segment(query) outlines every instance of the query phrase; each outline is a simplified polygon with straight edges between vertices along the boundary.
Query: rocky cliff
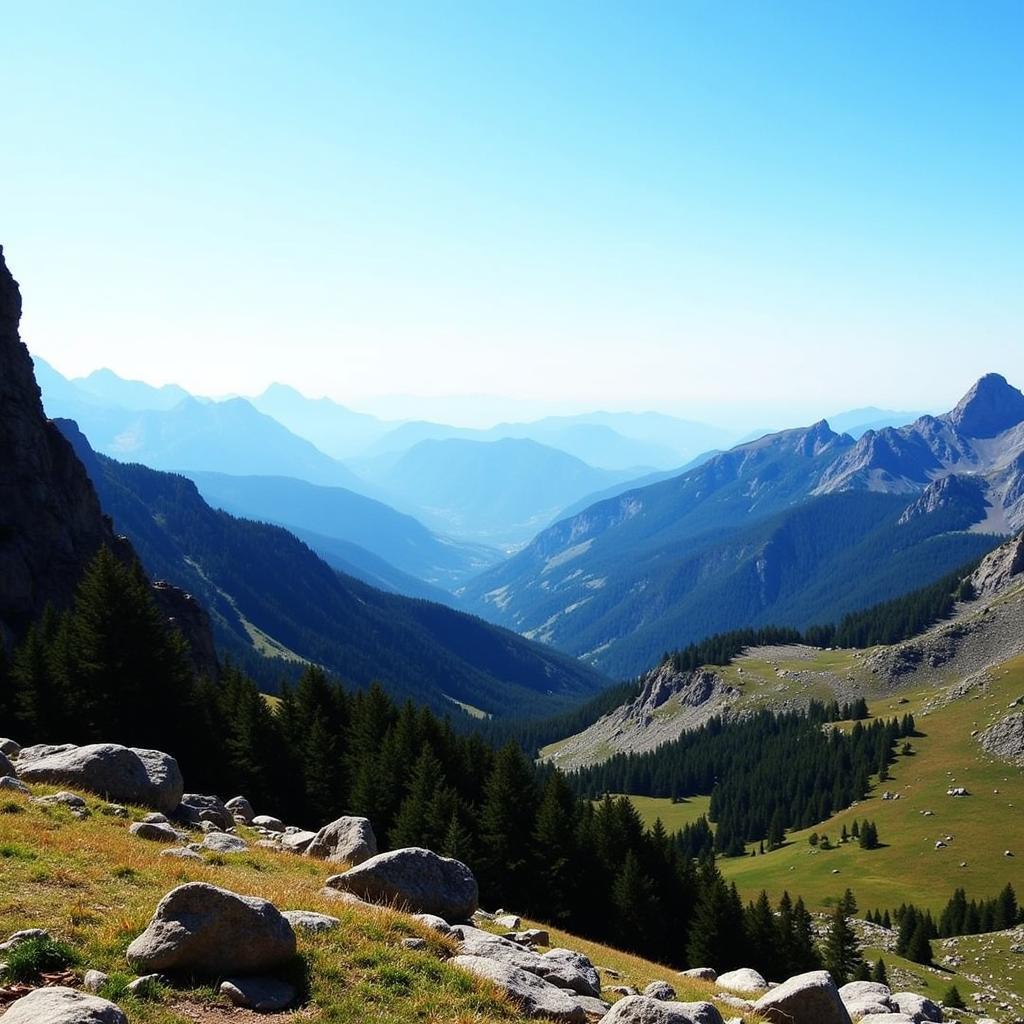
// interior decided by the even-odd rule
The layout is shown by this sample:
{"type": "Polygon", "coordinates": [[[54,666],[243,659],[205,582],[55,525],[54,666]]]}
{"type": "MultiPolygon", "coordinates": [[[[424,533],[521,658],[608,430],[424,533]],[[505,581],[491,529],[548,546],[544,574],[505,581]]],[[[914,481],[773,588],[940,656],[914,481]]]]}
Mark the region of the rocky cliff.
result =
{"type": "Polygon", "coordinates": [[[7,266],[0,246],[0,632],[6,642],[19,637],[48,603],[60,608],[68,603],[84,565],[103,544],[116,545],[112,527],[102,514],[97,496],[85,471],[66,440],[44,414],[29,352],[20,339],[21,294],[7,266]]]}
{"type": "MultiPolygon", "coordinates": [[[[0,246],[0,640],[5,646],[17,641],[48,604],[61,609],[69,604],[84,567],[104,544],[126,559],[135,557],[129,541],[115,535],[110,520],[103,513],[89,474],[71,444],[44,414],[31,357],[19,334],[22,304],[19,286],[7,266],[0,246]]],[[[205,611],[192,597],[168,584],[156,584],[153,595],[169,620],[187,639],[197,672],[210,676],[217,671],[213,639],[205,611]]]]}

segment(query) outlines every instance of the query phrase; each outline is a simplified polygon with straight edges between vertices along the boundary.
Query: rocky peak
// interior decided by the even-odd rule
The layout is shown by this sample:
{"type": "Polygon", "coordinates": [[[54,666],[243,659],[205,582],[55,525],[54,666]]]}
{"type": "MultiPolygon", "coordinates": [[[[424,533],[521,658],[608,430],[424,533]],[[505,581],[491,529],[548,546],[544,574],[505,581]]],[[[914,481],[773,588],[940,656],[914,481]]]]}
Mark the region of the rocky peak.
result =
{"type": "Polygon", "coordinates": [[[900,517],[899,524],[904,525],[921,517],[939,512],[956,513],[959,517],[954,528],[966,528],[984,519],[988,505],[985,481],[976,477],[950,474],[930,483],[900,517]]]}
{"type": "Polygon", "coordinates": [[[948,416],[948,421],[964,436],[974,438],[991,438],[1019,424],[1024,422],[1024,394],[1009,384],[1003,376],[990,372],[977,381],[948,416]]]}

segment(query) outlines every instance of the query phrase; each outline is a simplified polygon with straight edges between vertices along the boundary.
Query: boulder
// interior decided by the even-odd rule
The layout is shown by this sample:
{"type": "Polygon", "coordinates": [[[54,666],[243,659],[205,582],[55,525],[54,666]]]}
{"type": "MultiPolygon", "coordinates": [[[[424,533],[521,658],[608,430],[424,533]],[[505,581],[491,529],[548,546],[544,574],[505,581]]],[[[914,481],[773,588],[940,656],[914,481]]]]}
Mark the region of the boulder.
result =
{"type": "Polygon", "coordinates": [[[376,855],[378,851],[376,838],[369,820],[365,817],[343,816],[324,826],[318,831],[305,850],[305,855],[332,863],[342,863],[355,866],[376,855]]]}
{"type": "Polygon", "coordinates": [[[748,968],[742,968],[719,975],[716,983],[721,987],[746,992],[766,991],[769,987],[767,982],[761,974],[755,970],[748,968]]]}
{"type": "Polygon", "coordinates": [[[224,980],[218,989],[233,1005],[261,1012],[271,1013],[284,1010],[294,1002],[297,996],[296,989],[289,983],[271,977],[232,977],[224,980]]]}
{"type": "Polygon", "coordinates": [[[614,1004],[602,1020],[601,1024],[699,1024],[724,1024],[720,1014],[711,1003],[684,1003],[668,1002],[641,995],[633,995],[625,998],[614,1004]]]}
{"type": "Polygon", "coordinates": [[[27,746],[22,748],[19,754],[19,760],[25,763],[45,757],[75,749],[76,744],[36,744],[27,746]]]}
{"type": "Polygon", "coordinates": [[[21,749],[20,745],[13,740],[8,738],[0,738],[0,752],[8,758],[15,761],[19,756],[21,749]]]}
{"type": "Polygon", "coordinates": [[[233,828],[234,822],[233,815],[217,796],[191,793],[182,794],[180,805],[175,809],[175,817],[180,821],[193,825],[199,825],[204,822],[209,822],[223,829],[233,828]]]}
{"type": "Polygon", "coordinates": [[[286,851],[298,854],[302,854],[316,837],[316,833],[310,831],[299,829],[295,829],[286,832],[281,838],[281,845],[286,851]]]}
{"type": "Polygon", "coordinates": [[[65,791],[61,791],[55,794],[34,798],[33,802],[45,806],[63,806],[69,809],[74,816],[85,819],[90,813],[84,799],[76,794],[65,791]]]}
{"type": "Polygon", "coordinates": [[[82,988],[87,992],[95,994],[99,992],[109,979],[109,975],[104,972],[93,969],[89,969],[85,973],[82,984],[82,988]]]}
{"type": "Polygon", "coordinates": [[[332,916],[316,912],[303,910],[282,911],[284,917],[289,921],[294,930],[299,930],[314,934],[321,934],[332,930],[340,925],[340,919],[332,916]]]}
{"type": "Polygon", "coordinates": [[[374,903],[392,903],[414,912],[437,914],[446,920],[467,920],[477,907],[478,891],[476,879],[468,867],[457,860],[441,857],[426,849],[412,847],[379,854],[344,873],[327,879],[326,887],[345,891],[374,903]]]}
{"type": "Polygon", "coordinates": [[[264,829],[275,832],[284,832],[285,826],[281,820],[269,815],[257,815],[252,820],[251,824],[255,827],[264,829]]]}
{"type": "Polygon", "coordinates": [[[563,948],[556,947],[541,956],[542,961],[549,961],[563,968],[563,976],[569,977],[568,971],[571,970],[573,976],[578,977],[578,981],[568,986],[581,995],[595,997],[600,995],[601,986],[599,973],[588,957],[581,953],[563,948]]]}
{"type": "Polygon", "coordinates": [[[519,916],[511,914],[500,915],[495,917],[494,924],[501,929],[514,932],[520,930],[522,922],[519,916]]]}
{"type": "Polygon", "coordinates": [[[944,1018],[942,1008],[933,1001],[925,997],[909,992],[892,993],[891,1000],[897,1010],[910,1016],[919,1022],[942,1022],[944,1018]]]}
{"type": "Polygon", "coordinates": [[[201,849],[223,853],[239,853],[248,850],[248,845],[244,840],[237,836],[222,832],[212,832],[204,837],[203,841],[200,845],[201,849]]]}
{"type": "Polygon", "coordinates": [[[183,780],[177,763],[173,757],[158,751],[126,747],[115,744],[91,744],[84,746],[67,748],[25,761],[25,750],[19,759],[19,776],[25,781],[71,786],[93,792],[114,801],[150,806],[168,814],[179,805],[183,790],[183,780]]]}
{"type": "Polygon", "coordinates": [[[496,985],[527,1017],[539,1017],[569,1024],[585,1024],[588,1015],[579,1001],[565,991],[524,970],[488,959],[470,955],[458,955],[448,962],[496,985]]]}
{"type": "Polygon", "coordinates": [[[172,857],[185,860],[202,861],[203,859],[199,853],[185,847],[166,848],[160,852],[160,856],[165,857],[172,857]]]}
{"type": "Polygon", "coordinates": [[[0,776],[0,791],[15,792],[25,795],[30,794],[30,789],[26,784],[15,777],[11,776],[0,776]]]}
{"type": "Polygon", "coordinates": [[[401,938],[401,945],[407,949],[419,951],[423,951],[428,948],[428,944],[426,940],[420,937],[414,936],[401,938]]]}
{"type": "Polygon", "coordinates": [[[697,967],[678,972],[682,976],[689,977],[698,980],[713,982],[717,980],[717,973],[713,968],[707,967],[697,967]]]}
{"type": "Polygon", "coordinates": [[[676,997],[675,989],[667,982],[662,980],[655,980],[648,984],[644,989],[642,995],[662,1001],[674,1001],[676,997]]]}
{"type": "Polygon", "coordinates": [[[132,824],[129,828],[130,833],[142,839],[167,843],[181,842],[182,836],[168,824],[155,823],[140,821],[132,824]]]}
{"type": "Polygon", "coordinates": [[[873,1014],[867,1014],[859,1019],[858,1024],[916,1024],[916,1018],[908,1014],[897,1012],[873,1014]]]}
{"type": "Polygon", "coordinates": [[[4,752],[0,751],[0,777],[15,777],[16,773],[13,765],[4,752]]]}
{"type": "Polygon", "coordinates": [[[548,971],[557,972],[560,965],[556,962],[548,961],[551,967],[547,968],[540,955],[500,936],[469,926],[461,926],[454,930],[455,937],[460,939],[459,954],[487,959],[530,972],[543,977],[548,971]]]}
{"type": "Polygon", "coordinates": [[[226,801],[224,805],[234,818],[241,818],[247,824],[252,824],[255,813],[249,801],[244,796],[237,796],[226,801]]]}
{"type": "Polygon", "coordinates": [[[853,981],[844,985],[838,990],[841,998],[844,1002],[863,1001],[869,1000],[880,1003],[888,1003],[891,996],[891,989],[883,983],[870,981],[853,981]]]}
{"type": "Polygon", "coordinates": [[[588,1016],[597,1019],[602,1019],[610,1008],[610,1004],[599,998],[587,996],[577,995],[575,998],[588,1016]]]}
{"type": "Polygon", "coordinates": [[[850,1017],[831,975],[826,971],[812,971],[790,978],[757,1000],[754,1009],[768,1020],[780,1024],[850,1024],[850,1017]]]}
{"type": "Polygon", "coordinates": [[[516,932],[513,937],[516,942],[533,946],[546,946],[550,945],[550,939],[549,932],[544,929],[533,928],[516,932]]]}
{"type": "Polygon", "coordinates": [[[443,935],[451,935],[452,929],[448,922],[436,915],[428,914],[416,914],[414,916],[420,923],[433,930],[443,935]]]}
{"type": "Polygon", "coordinates": [[[190,882],[175,888],[162,899],[145,931],[130,944],[127,951],[128,960],[137,970],[156,971],[184,970],[206,975],[257,973],[273,969],[289,962],[296,952],[295,934],[289,921],[268,901],[254,897],[243,896],[206,883],[190,882]]]}
{"type": "Polygon", "coordinates": [[[5,1024],[127,1024],[127,1017],[115,1004],[92,995],[84,994],[68,987],[57,986],[36,989],[10,1005],[3,1017],[5,1024]]]}
{"type": "Polygon", "coordinates": [[[0,943],[0,953],[5,953],[28,941],[38,939],[45,939],[50,937],[50,933],[44,929],[34,928],[17,931],[11,934],[4,942],[0,943]]]}

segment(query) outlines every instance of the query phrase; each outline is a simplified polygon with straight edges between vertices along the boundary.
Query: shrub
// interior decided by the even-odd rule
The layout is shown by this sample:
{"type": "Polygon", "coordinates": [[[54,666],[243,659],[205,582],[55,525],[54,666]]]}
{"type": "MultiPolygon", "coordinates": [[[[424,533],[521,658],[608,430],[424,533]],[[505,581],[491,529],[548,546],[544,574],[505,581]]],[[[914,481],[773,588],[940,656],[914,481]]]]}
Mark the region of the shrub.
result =
{"type": "Polygon", "coordinates": [[[45,937],[30,939],[16,946],[5,955],[8,967],[7,974],[13,981],[30,982],[37,980],[44,973],[64,970],[78,962],[78,954],[67,944],[45,937]]]}

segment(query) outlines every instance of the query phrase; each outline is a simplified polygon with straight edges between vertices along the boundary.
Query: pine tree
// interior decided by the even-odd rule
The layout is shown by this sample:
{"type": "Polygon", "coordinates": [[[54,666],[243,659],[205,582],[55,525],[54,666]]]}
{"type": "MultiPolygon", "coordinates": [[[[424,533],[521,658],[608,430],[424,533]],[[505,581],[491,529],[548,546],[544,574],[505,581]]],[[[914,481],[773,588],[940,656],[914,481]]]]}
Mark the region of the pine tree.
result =
{"type": "Polygon", "coordinates": [[[576,889],[576,800],[563,774],[556,771],[551,773],[546,781],[538,810],[534,834],[537,884],[536,905],[544,910],[546,920],[556,923],[566,920],[576,889]]]}
{"type": "Polygon", "coordinates": [[[906,957],[915,962],[922,964],[930,964],[933,959],[933,953],[929,939],[929,930],[927,918],[919,916],[915,927],[907,944],[906,957]]]}
{"type": "Polygon", "coordinates": [[[883,959],[879,958],[875,963],[871,972],[871,980],[883,984],[888,985],[888,977],[886,967],[883,959]]]}
{"type": "Polygon", "coordinates": [[[966,1008],[963,999],[955,985],[951,985],[943,996],[941,1001],[944,1006],[953,1009],[958,1009],[962,1010],[966,1008]]]}
{"type": "Polygon", "coordinates": [[[764,977],[777,977],[783,972],[780,963],[780,928],[777,924],[766,891],[762,890],[756,902],[749,905],[745,914],[745,930],[749,961],[764,977]]]}
{"type": "Polygon", "coordinates": [[[830,927],[825,939],[822,957],[824,968],[831,973],[837,985],[842,985],[857,976],[863,962],[856,936],[849,924],[844,908],[844,901],[840,899],[832,916],[830,927]]]}
{"type": "Polygon", "coordinates": [[[657,919],[659,910],[652,880],[643,871],[634,850],[629,850],[626,856],[621,869],[616,876],[611,889],[610,898],[617,933],[623,936],[628,948],[633,951],[643,950],[646,946],[652,925],[657,919]]]}
{"type": "Polygon", "coordinates": [[[440,762],[430,747],[425,746],[413,769],[410,783],[405,797],[400,806],[388,835],[390,846],[396,848],[416,846],[434,849],[442,837],[433,831],[431,812],[436,788],[444,783],[443,770],[440,762]]]}

